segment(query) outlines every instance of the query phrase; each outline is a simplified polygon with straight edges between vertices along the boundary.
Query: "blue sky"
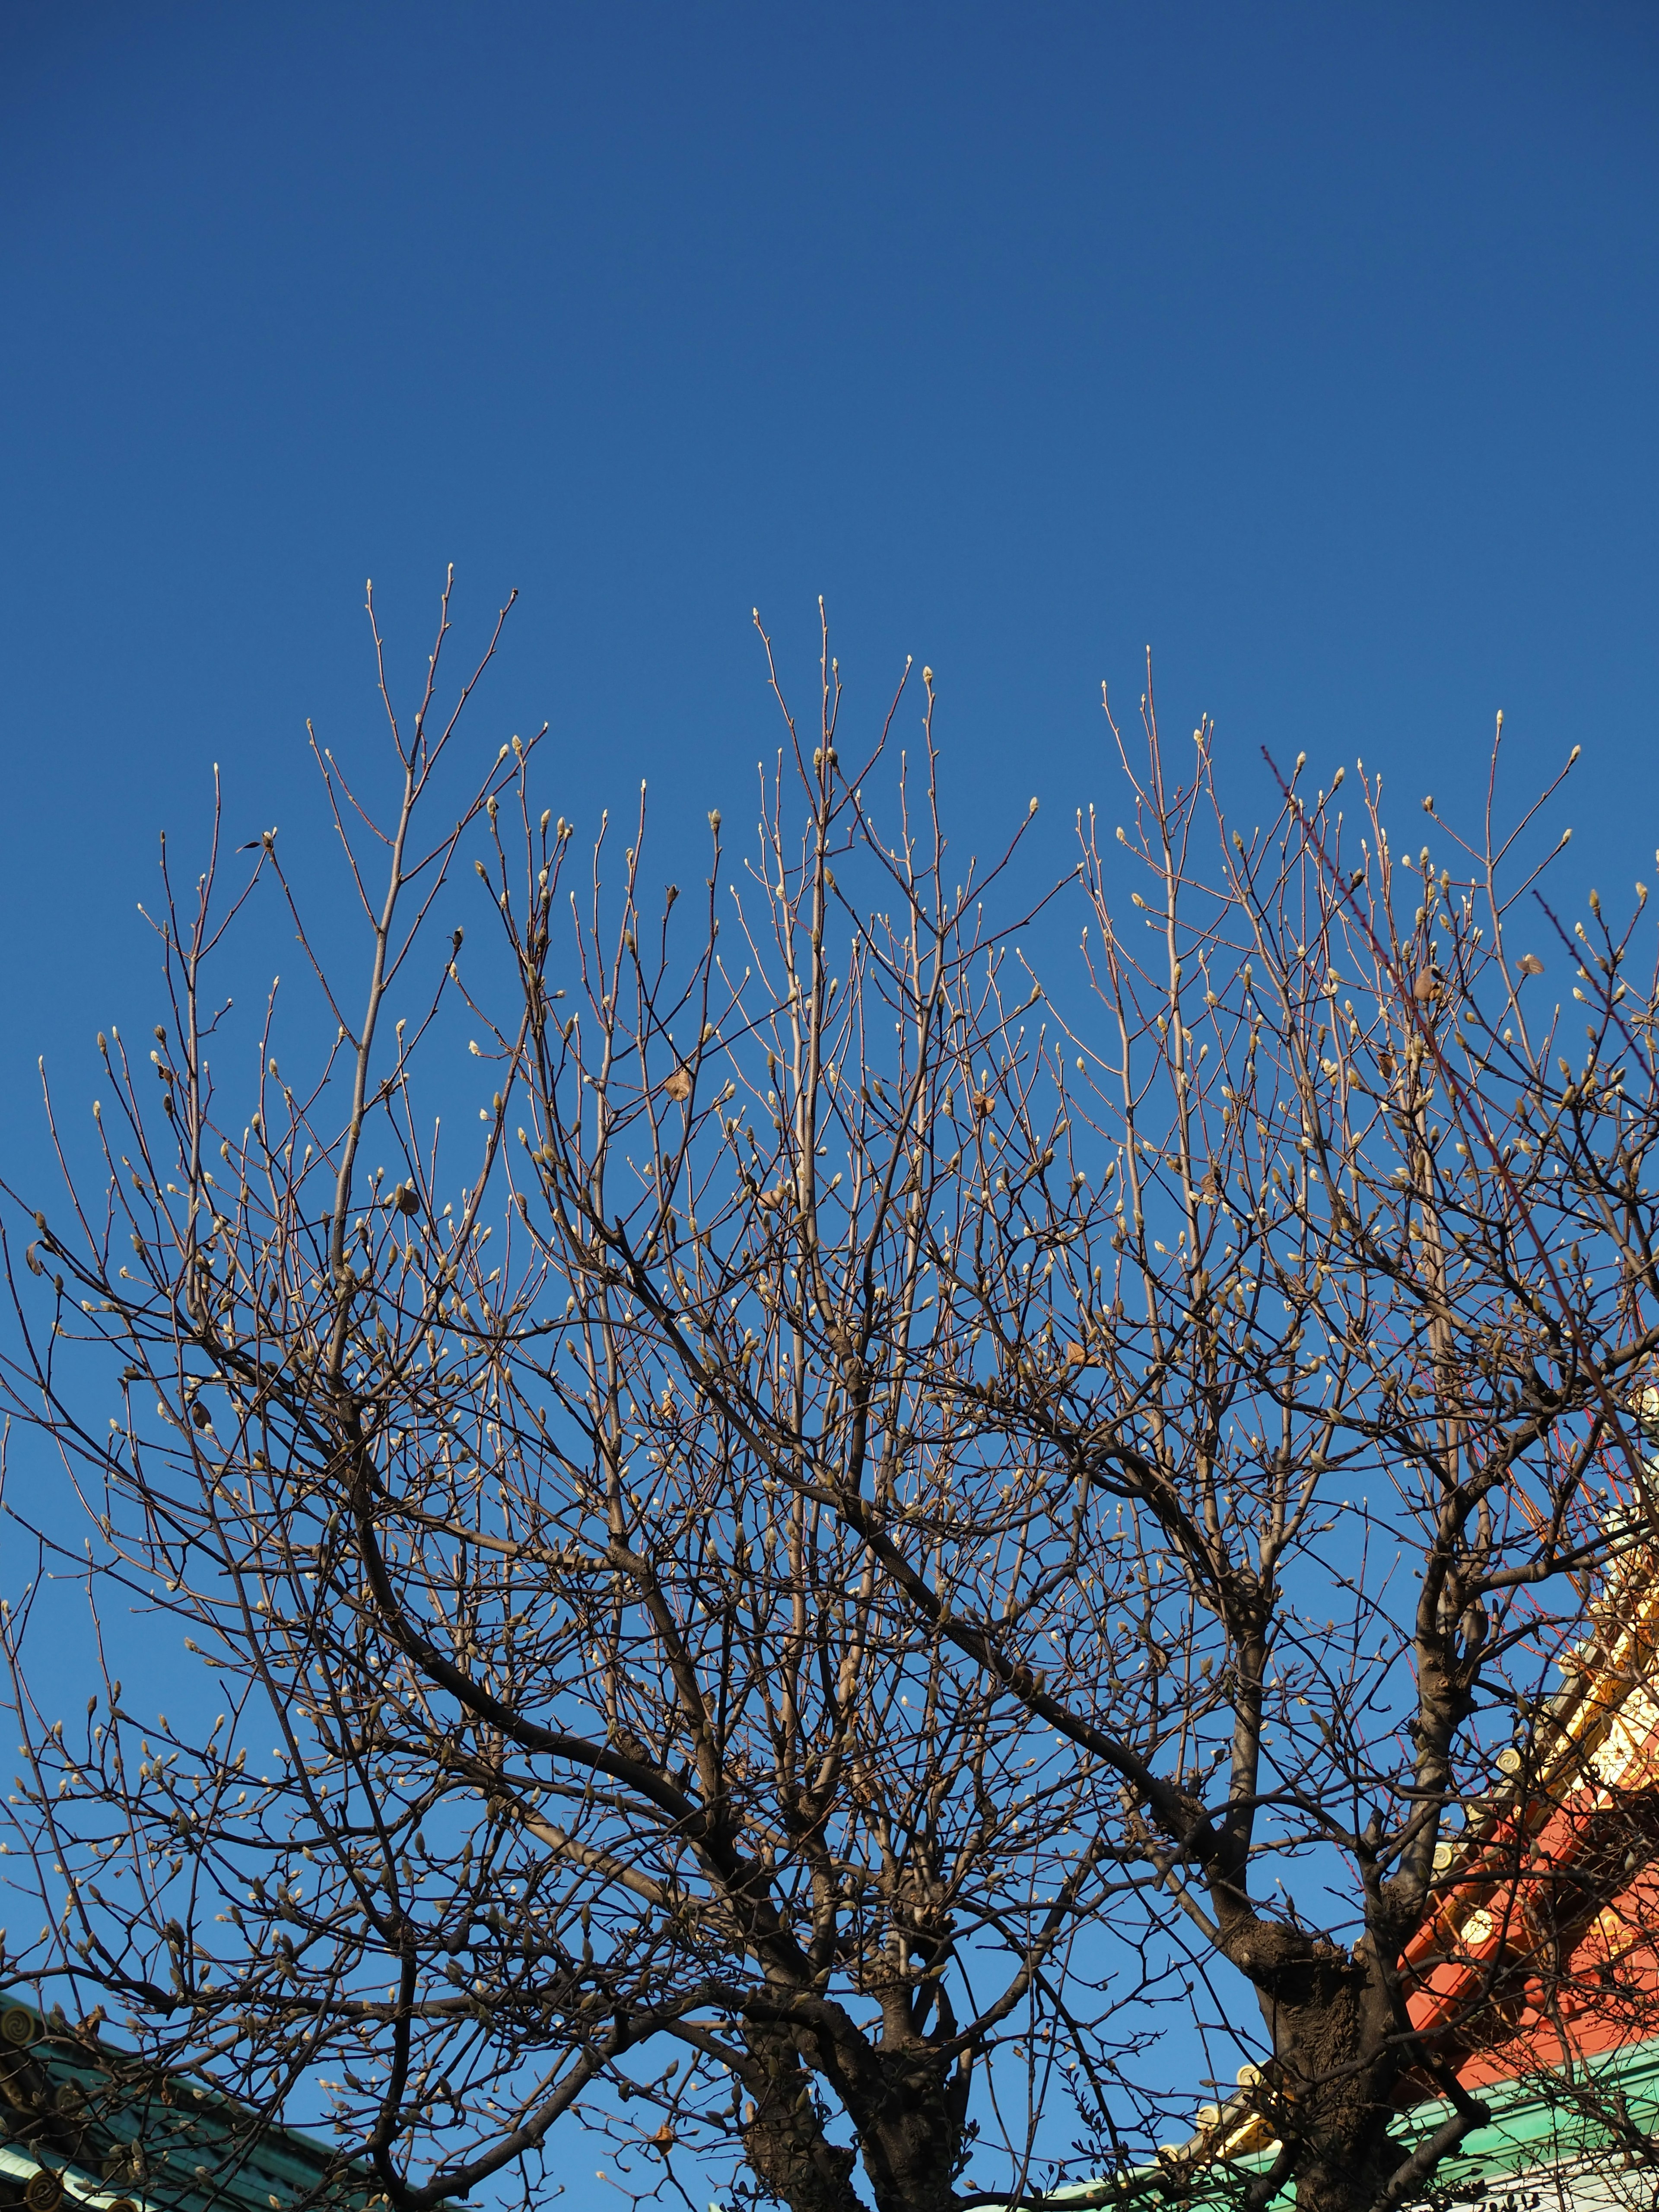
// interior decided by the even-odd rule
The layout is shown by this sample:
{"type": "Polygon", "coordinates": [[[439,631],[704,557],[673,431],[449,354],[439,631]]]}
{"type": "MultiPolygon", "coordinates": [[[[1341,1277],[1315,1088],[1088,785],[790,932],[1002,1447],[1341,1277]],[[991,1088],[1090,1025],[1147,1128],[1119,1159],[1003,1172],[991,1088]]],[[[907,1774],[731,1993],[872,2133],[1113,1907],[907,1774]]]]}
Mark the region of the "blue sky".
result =
{"type": "Polygon", "coordinates": [[[210,763],[224,763],[232,829],[314,823],[302,720],[339,745],[374,732],[361,585],[373,574],[401,671],[418,675],[443,564],[457,562],[463,645],[512,585],[523,595],[480,739],[551,719],[555,803],[583,822],[650,780],[665,827],[746,803],[755,760],[775,739],[749,611],[759,604],[805,688],[823,592],[857,712],[874,712],[908,651],[935,666],[965,841],[993,834],[1039,791],[1057,865],[1075,804],[1110,795],[1098,684],[1133,710],[1149,642],[1170,727],[1213,712],[1243,787],[1262,746],[1386,765],[1413,793],[1473,783],[1498,707],[1506,708],[1517,786],[1583,742],[1579,836],[1605,835],[1613,876],[1649,857],[1654,631],[1659,16],[1645,6],[753,9],[28,7],[0,20],[0,338],[4,912],[0,1127],[24,1147],[34,1055],[87,1082],[100,1021],[149,1018],[150,956],[133,907],[151,884],[156,829],[185,840],[204,820],[210,763]]]}
{"type": "Polygon", "coordinates": [[[878,714],[908,652],[933,665],[962,842],[994,842],[1042,796],[1039,854],[1060,870],[1073,807],[1114,794],[1098,686],[1133,714],[1149,643],[1171,732],[1212,712],[1242,805],[1263,788],[1261,750],[1383,768],[1413,816],[1425,787],[1451,812],[1480,787],[1494,712],[1504,708],[1517,795],[1583,744],[1571,805],[1575,862],[1607,890],[1654,864],[1659,213],[1659,13],[1650,5],[740,8],[33,6],[0,12],[0,1150],[26,1183],[43,1165],[33,1064],[45,1053],[70,1097],[91,1094],[98,1026],[155,1019],[152,951],[135,905],[151,892],[158,828],[191,851],[220,762],[233,842],[278,821],[296,872],[326,858],[304,725],[349,756],[377,730],[362,583],[372,574],[404,692],[420,677],[445,563],[458,568],[459,647],[480,638],[509,586],[522,600],[478,714],[481,745],[551,721],[546,795],[583,827],[650,782],[665,844],[742,811],[777,732],[749,614],[758,605],[805,700],[824,593],[855,718],[878,714]]]}

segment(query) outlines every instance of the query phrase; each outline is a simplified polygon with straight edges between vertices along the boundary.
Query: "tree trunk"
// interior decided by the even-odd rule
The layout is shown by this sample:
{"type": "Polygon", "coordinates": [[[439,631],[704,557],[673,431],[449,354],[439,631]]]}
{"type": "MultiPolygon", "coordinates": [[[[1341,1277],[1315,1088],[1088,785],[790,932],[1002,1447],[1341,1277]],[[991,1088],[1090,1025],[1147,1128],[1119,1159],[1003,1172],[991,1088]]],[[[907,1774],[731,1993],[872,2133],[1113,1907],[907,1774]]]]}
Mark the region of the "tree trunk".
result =
{"type": "Polygon", "coordinates": [[[750,2169],[763,2185],[794,2212],[865,2212],[850,2177],[860,2161],[877,2212],[949,2212],[963,2140],[969,2076],[963,2069],[920,2044],[872,2049],[861,2040],[750,2027],[745,2038],[751,2063],[744,2072],[753,2100],[743,2130],[750,2169]],[[812,2074],[802,2054],[809,2056],[854,2123],[858,2151],[829,2142],[812,2093],[812,2074]]]}
{"type": "Polygon", "coordinates": [[[846,2099],[857,2128],[863,2163],[878,2212],[947,2212],[954,2197],[953,2181],[962,2148],[968,2088],[968,2076],[923,2047],[878,2051],[861,2083],[846,2099]]]}
{"type": "Polygon", "coordinates": [[[1340,1952],[1304,1957],[1279,1972],[1273,1992],[1260,1991],[1261,2008],[1275,2048],[1273,2119],[1277,2132],[1300,2152],[1295,2187],[1297,2212],[1372,2212],[1408,2152],[1391,2136],[1399,2064],[1389,2046],[1390,2010],[1386,1993],[1373,1985],[1365,1966],[1340,1952]]]}
{"type": "Polygon", "coordinates": [[[758,2075],[745,2074],[745,2083],[756,2092],[744,2130],[744,2150],[755,2177],[793,2212],[864,2212],[850,2180],[857,2154],[828,2142],[812,2099],[811,2076],[787,2035],[769,2036],[751,2029],[745,2039],[758,2075]]]}

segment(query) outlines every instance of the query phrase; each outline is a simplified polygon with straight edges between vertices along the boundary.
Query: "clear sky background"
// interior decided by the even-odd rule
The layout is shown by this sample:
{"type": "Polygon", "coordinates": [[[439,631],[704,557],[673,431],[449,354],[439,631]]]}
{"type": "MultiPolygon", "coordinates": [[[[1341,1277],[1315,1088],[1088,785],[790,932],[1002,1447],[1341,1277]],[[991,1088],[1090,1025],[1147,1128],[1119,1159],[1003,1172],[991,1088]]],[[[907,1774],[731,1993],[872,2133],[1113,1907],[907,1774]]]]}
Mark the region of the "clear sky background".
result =
{"type": "Polygon", "coordinates": [[[1113,803],[1098,684],[1133,713],[1149,642],[1170,727],[1212,712],[1241,787],[1267,746],[1387,766],[1408,803],[1472,788],[1503,706],[1517,790],[1578,741],[1587,750],[1568,817],[1614,879],[1652,861],[1659,392],[1659,10],[1650,5],[752,8],[28,6],[0,9],[0,1140],[28,1150],[35,1054],[84,1089],[100,1022],[150,1019],[151,953],[137,916],[163,825],[193,852],[216,758],[238,836],[280,820],[293,866],[315,813],[302,750],[305,715],[337,747],[374,734],[362,584],[372,574],[406,684],[417,679],[444,563],[456,562],[464,646],[513,585],[523,596],[479,739],[553,722],[549,797],[585,826],[648,778],[665,827],[743,808],[774,732],[749,613],[759,604],[806,696],[823,592],[857,714],[874,713],[908,651],[934,665],[966,842],[1014,818],[1035,790],[1057,866],[1078,802],[1113,803]]]}
{"type": "Polygon", "coordinates": [[[297,872],[318,823],[303,721],[346,754],[376,735],[362,582],[372,574],[405,693],[419,680],[445,563],[457,564],[459,647],[477,641],[509,586],[522,602],[479,715],[481,744],[552,722],[545,796],[585,829],[649,781],[670,848],[716,804],[736,823],[776,733],[749,611],[759,605],[808,704],[823,592],[856,718],[878,714],[908,652],[933,665],[963,844],[991,841],[1040,794],[1042,854],[1059,872],[1076,805],[1114,802],[1099,684],[1133,717],[1148,644],[1171,732],[1212,712],[1243,803],[1262,788],[1260,750],[1384,768],[1410,820],[1427,787],[1449,813],[1477,792],[1500,706],[1518,795],[1583,744],[1570,804],[1575,864],[1607,892],[1654,866],[1659,410],[1659,7],[1644,4],[681,7],[43,5],[6,0],[0,27],[0,1170],[28,1182],[43,1164],[33,1063],[46,1053],[68,1097],[90,1096],[99,1024],[154,1020],[153,953],[138,917],[163,826],[192,853],[218,760],[234,841],[277,821],[297,872]]]}

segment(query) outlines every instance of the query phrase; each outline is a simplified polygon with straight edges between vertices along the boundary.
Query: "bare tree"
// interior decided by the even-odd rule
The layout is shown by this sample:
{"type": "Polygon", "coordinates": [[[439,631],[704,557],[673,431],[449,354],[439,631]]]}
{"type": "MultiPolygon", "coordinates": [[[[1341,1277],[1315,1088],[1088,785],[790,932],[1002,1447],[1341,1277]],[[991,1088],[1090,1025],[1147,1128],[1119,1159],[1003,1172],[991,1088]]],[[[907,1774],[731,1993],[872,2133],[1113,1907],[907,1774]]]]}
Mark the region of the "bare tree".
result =
{"type": "Polygon", "coordinates": [[[367,999],[321,945],[270,836],[222,909],[217,860],[161,917],[170,1002],[149,1078],[112,1036],[97,1188],[71,1171],[66,1212],[36,1215],[8,1386],[16,1415],[56,1442],[91,1526],[40,1525],[41,1574],[5,1623],[26,1747],[15,1826],[49,1927],[7,1969],[92,2023],[112,2004],[146,2063],[197,2067],[263,2111],[326,2099],[343,2155],[365,2154],[394,2204],[423,2208],[516,2174],[538,2195],[573,2126],[611,2138],[610,2178],[643,2197],[726,2160],[737,2189],[808,2212],[893,2211],[1029,2200],[1087,2172],[1103,2202],[1157,2188],[1370,2212],[1417,2197],[1483,2111],[1459,2079],[1465,2025],[1552,1972],[1541,1940],[1475,1945],[1450,2012],[1420,2002],[1438,1894],[1515,1827],[1500,1757],[1609,1565],[1647,1540],[1638,1405],[1653,1357],[1651,984],[1625,974],[1635,925],[1553,925],[1523,857],[1534,818],[1399,854],[1362,775],[1358,836],[1291,775],[1265,833],[1231,832],[1205,724],[1174,774],[1152,714],[1115,845],[1089,818],[1058,905],[1014,843],[988,872],[946,859],[927,670],[917,758],[884,765],[903,695],[843,763],[840,675],[827,650],[810,739],[788,712],[753,843],[730,881],[718,813],[691,925],[647,892],[646,817],[585,858],[532,795],[534,744],[505,746],[456,808],[447,788],[456,720],[434,710],[448,598],[424,698],[407,727],[386,700],[398,778],[388,820],[319,752],[365,921],[367,999]],[[179,1622],[223,1686],[218,1723],[138,1729],[112,1683],[74,1741],[32,1695],[19,1661],[47,1576],[71,1572],[179,1622]],[[214,1046],[225,930],[263,885],[291,906],[327,1025],[269,1012],[257,1038],[214,1046]],[[1190,2092],[1142,2055],[1170,2017],[1215,2081],[1247,2067],[1250,2158],[1236,2120],[1151,2160],[1158,2120],[1190,2092]],[[433,1115],[464,1034],[487,1089],[475,1149],[453,1164],[433,1115]],[[1088,909],[1079,988],[1046,1001],[1033,951],[1079,896],[1088,909]],[[1544,963],[1573,965],[1593,1034],[1574,1059],[1528,985],[1544,963]],[[483,963],[446,929],[465,852],[490,922],[483,963]],[[211,1052],[258,1047],[257,1097],[226,1119],[211,1052]],[[112,1425],[82,1339],[125,1363],[112,1425]],[[1432,2089],[1448,2114],[1416,2133],[1400,2112],[1432,2089]]]}

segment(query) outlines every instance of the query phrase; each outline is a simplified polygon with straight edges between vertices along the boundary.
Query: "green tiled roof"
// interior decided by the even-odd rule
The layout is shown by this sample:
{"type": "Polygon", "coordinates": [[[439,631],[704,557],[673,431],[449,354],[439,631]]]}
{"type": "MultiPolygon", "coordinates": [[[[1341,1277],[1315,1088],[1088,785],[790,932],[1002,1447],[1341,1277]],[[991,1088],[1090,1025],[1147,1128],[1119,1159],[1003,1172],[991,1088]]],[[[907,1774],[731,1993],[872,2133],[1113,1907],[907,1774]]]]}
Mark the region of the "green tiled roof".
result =
{"type": "MultiPolygon", "coordinates": [[[[1620,2159],[1595,2116],[1595,2106],[1620,2099],[1630,2123],[1650,2136],[1659,2123],[1659,2039],[1617,2049],[1576,2062],[1572,2074],[1530,2078],[1523,2082],[1492,2085],[1475,2093],[1493,2113],[1490,2125],[1474,2131],[1437,2172],[1431,2185],[1437,2195],[1448,2191],[1471,2203],[1478,2199],[1483,2181],[1492,2196],[1529,2174],[1620,2159]]],[[[1415,2108],[1410,2116],[1413,2128],[1428,2133],[1450,2116],[1450,2106],[1438,2102],[1415,2108]]]]}
{"type": "Polygon", "coordinates": [[[27,2007],[13,2004],[0,2012],[0,2206],[28,2206],[31,2212],[290,2212],[315,2204],[333,2212],[361,2212],[378,2192],[361,2166],[333,2171],[334,2155],[322,2142],[264,2120],[256,2112],[188,2078],[161,2076],[117,2048],[59,2030],[27,2007]]]}

